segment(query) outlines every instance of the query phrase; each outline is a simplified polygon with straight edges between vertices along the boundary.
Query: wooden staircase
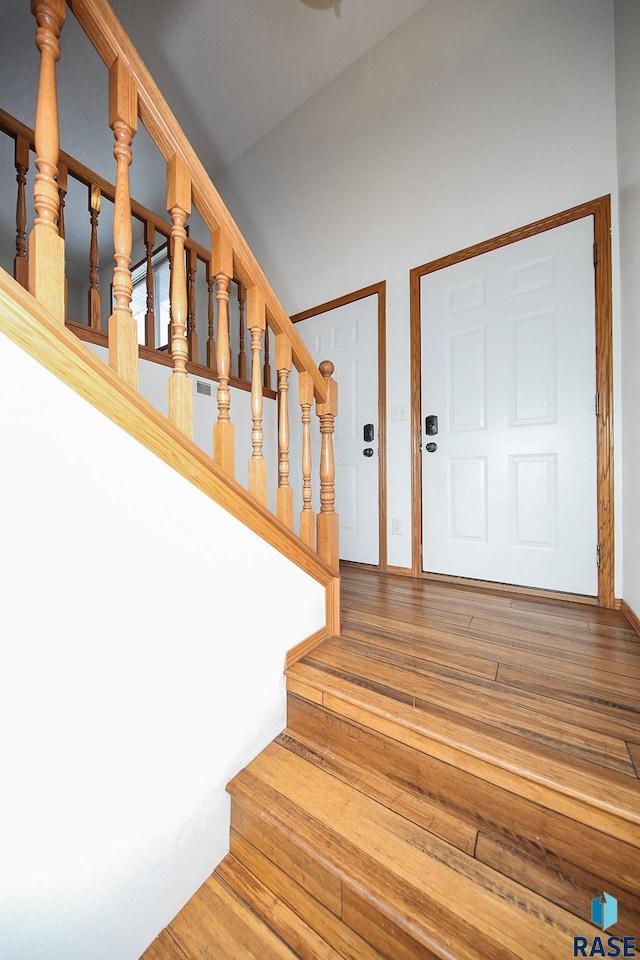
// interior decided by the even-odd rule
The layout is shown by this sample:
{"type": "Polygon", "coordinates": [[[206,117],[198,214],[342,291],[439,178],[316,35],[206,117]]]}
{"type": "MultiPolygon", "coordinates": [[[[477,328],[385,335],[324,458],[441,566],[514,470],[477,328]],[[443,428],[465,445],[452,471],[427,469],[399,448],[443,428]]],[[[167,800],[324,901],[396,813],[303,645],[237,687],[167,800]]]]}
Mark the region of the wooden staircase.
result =
{"type": "MultiPolygon", "coordinates": [[[[619,921],[606,936],[633,936],[640,928],[640,793],[636,766],[640,741],[640,647],[620,614],[581,606],[553,606],[349,571],[344,578],[343,634],[326,641],[288,670],[288,728],[229,783],[233,812],[229,855],[165,932],[188,958],[259,956],[317,958],[560,958],[573,956],[573,937],[602,934],[590,921],[591,900],[605,891],[619,901],[619,921]],[[220,884],[246,905],[240,923],[236,899],[230,913],[206,908],[220,884]],[[264,939],[245,948],[244,929],[250,922],[264,939]],[[241,939],[223,948],[238,924],[241,939]],[[523,630],[533,634],[529,645],[518,644],[523,630]],[[500,712],[500,702],[509,704],[510,715],[500,712]]],[[[173,957],[159,951],[159,940],[148,957],[173,957]]]]}

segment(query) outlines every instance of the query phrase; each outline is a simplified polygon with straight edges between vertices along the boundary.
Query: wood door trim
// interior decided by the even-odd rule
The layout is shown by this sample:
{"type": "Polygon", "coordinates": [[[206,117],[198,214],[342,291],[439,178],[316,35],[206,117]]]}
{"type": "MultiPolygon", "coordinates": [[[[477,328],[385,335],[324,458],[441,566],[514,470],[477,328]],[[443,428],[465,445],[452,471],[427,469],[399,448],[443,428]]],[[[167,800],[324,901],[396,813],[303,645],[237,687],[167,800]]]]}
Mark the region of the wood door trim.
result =
{"type": "Polygon", "coordinates": [[[368,569],[375,569],[385,573],[387,569],[387,446],[386,381],[386,281],[379,282],[326,302],[291,316],[292,323],[297,323],[371,296],[377,296],[378,312],[378,475],[379,559],[378,565],[366,565],[368,569]]]}
{"type": "Polygon", "coordinates": [[[422,578],[422,478],[420,445],[421,435],[420,407],[421,383],[420,278],[425,275],[588,216],[594,217],[594,260],[596,351],[596,385],[599,401],[599,411],[596,422],[597,474],[597,520],[600,561],[598,572],[598,602],[601,607],[614,608],[614,528],[612,302],[611,231],[611,203],[608,195],[569,209],[414,268],[410,272],[411,393],[412,469],[412,576],[422,578]]]}

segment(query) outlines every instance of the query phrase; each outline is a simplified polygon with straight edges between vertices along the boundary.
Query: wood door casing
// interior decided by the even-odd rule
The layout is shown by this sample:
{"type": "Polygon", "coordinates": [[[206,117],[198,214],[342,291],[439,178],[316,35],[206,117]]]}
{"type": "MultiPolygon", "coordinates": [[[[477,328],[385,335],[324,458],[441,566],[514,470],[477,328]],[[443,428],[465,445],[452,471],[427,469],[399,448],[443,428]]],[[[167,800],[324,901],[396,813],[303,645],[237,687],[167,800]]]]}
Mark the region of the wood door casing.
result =
{"type": "Polygon", "coordinates": [[[422,573],[422,481],[420,441],[421,437],[420,409],[421,383],[420,278],[426,274],[587,216],[594,216],[594,266],[596,322],[596,386],[599,406],[596,427],[597,458],[598,540],[600,551],[600,564],[598,570],[598,604],[604,607],[614,607],[614,499],[613,476],[613,404],[611,246],[610,235],[611,225],[610,196],[604,196],[417,267],[410,271],[412,474],[412,576],[429,576],[422,573]]]}
{"type": "Polygon", "coordinates": [[[370,569],[377,569],[384,573],[387,569],[387,483],[386,398],[386,281],[381,281],[291,316],[291,320],[294,324],[330,311],[370,296],[376,296],[378,307],[378,479],[379,501],[378,505],[379,527],[379,564],[375,567],[366,566],[370,569]]]}

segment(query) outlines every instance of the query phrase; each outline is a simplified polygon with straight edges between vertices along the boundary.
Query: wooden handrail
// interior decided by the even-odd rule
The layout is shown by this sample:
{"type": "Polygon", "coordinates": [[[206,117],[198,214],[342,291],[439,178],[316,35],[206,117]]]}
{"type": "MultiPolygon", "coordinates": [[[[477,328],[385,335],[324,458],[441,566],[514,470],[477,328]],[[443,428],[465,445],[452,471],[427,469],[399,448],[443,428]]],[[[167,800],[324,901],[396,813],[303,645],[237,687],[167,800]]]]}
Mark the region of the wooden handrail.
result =
{"type": "Polygon", "coordinates": [[[328,385],[294,327],[243,236],[230,214],[197,155],[107,0],[67,0],[68,5],[104,63],[109,70],[117,59],[125,63],[137,87],[139,115],[147,131],[167,162],[175,155],[180,156],[191,173],[194,204],[211,232],[221,229],[229,236],[233,252],[234,275],[248,288],[256,285],[264,294],[269,324],[276,334],[285,334],[291,344],[293,361],[299,372],[308,372],[312,379],[316,402],[326,403],[328,399],[328,385]]]}

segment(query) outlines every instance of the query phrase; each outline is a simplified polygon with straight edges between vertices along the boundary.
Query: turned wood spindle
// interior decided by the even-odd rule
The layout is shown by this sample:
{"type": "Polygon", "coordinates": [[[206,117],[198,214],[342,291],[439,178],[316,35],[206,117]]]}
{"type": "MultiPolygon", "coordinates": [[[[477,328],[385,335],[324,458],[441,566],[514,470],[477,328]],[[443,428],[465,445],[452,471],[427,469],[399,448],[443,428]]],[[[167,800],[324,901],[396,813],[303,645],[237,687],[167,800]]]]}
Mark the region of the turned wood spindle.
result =
{"type": "Polygon", "coordinates": [[[276,339],[276,358],[278,405],[278,483],[276,504],[278,517],[289,527],[293,529],[293,491],[290,485],[289,478],[290,469],[289,458],[290,429],[289,424],[288,395],[289,386],[288,380],[292,364],[292,349],[290,340],[283,334],[277,334],[276,339]]]}
{"type": "Polygon", "coordinates": [[[311,549],[315,549],[315,517],[312,507],[312,485],[311,480],[312,468],[311,433],[310,427],[311,419],[311,408],[313,404],[313,381],[310,374],[302,371],[299,375],[299,404],[301,408],[302,432],[302,473],[303,483],[302,494],[303,506],[300,516],[300,537],[311,549]]]}
{"type": "MultiPolygon", "coordinates": [[[[173,271],[173,243],[170,236],[167,243],[167,254],[169,269],[169,290],[171,290],[172,277],[173,271]]],[[[169,303],[169,322],[167,325],[167,342],[169,353],[171,348],[172,326],[172,309],[171,297],[169,303]]]]}
{"type": "Polygon", "coordinates": [[[117,58],[109,70],[109,123],[114,135],[114,157],[116,161],[116,175],[113,232],[115,268],[113,274],[113,290],[114,308],[109,320],[109,364],[133,389],[138,390],[138,356],[137,325],[131,310],[132,286],[131,267],[132,237],[132,225],[129,168],[132,161],[131,145],[137,128],[137,93],[134,79],[125,64],[117,58]]]}
{"type": "Polygon", "coordinates": [[[217,370],[218,382],[217,400],[218,410],[218,419],[214,427],[214,460],[229,474],[233,477],[235,470],[234,426],[230,416],[230,397],[229,382],[231,361],[229,335],[229,300],[231,279],[233,275],[233,251],[230,238],[223,228],[217,228],[212,236],[212,271],[215,276],[218,311],[217,370]]]}
{"type": "Polygon", "coordinates": [[[338,571],[339,557],[339,520],[335,508],[335,462],[333,442],[334,425],[338,410],[338,396],[337,385],[332,376],[335,367],[331,361],[325,360],[318,366],[325,381],[327,389],[326,402],[316,403],[316,412],[319,418],[321,437],[320,474],[320,512],[317,516],[317,554],[334,569],[338,571]]]}
{"type": "Polygon", "coordinates": [[[155,335],[154,279],[153,266],[153,250],[155,242],[155,226],[149,221],[145,221],[144,232],[144,238],[146,254],[145,260],[146,300],[145,325],[145,345],[153,350],[156,346],[155,335]]]}
{"type": "Polygon", "coordinates": [[[270,344],[269,327],[267,323],[265,330],[265,338],[264,361],[264,375],[263,384],[265,389],[271,390],[271,378],[270,355],[270,344]]]}
{"type": "Polygon", "coordinates": [[[88,207],[90,218],[90,263],[88,301],[88,316],[90,328],[99,330],[101,325],[101,308],[99,284],[99,256],[98,233],[98,223],[101,205],[101,191],[98,186],[91,184],[88,191],[88,207]]]}
{"type": "Polygon", "coordinates": [[[66,239],[65,216],[65,210],[66,198],[68,190],[68,168],[60,162],[59,167],[57,180],[58,186],[59,207],[58,218],[58,235],[63,241],[66,239]]]}
{"type": "Polygon", "coordinates": [[[31,11],[37,21],[36,45],[40,54],[40,60],[35,122],[36,175],[34,185],[34,201],[36,216],[29,238],[29,290],[36,299],[45,306],[58,322],[65,323],[64,241],[58,234],[60,198],[58,191],[59,129],[56,77],[56,64],[60,57],[60,36],[66,15],[66,0],[31,0],[31,11]]]}
{"type": "Polygon", "coordinates": [[[15,163],[17,187],[16,214],[16,255],[14,261],[14,277],[24,288],[28,288],[27,231],[26,186],[29,167],[29,141],[18,134],[15,141],[15,163]]]}
{"type": "Polygon", "coordinates": [[[238,378],[243,381],[247,381],[247,370],[245,348],[245,324],[244,319],[245,297],[245,289],[242,283],[238,281],[237,288],[237,295],[239,315],[238,327],[239,337],[238,370],[238,378]]]}
{"type": "Polygon", "coordinates": [[[179,155],[174,155],[167,163],[167,207],[172,219],[170,246],[172,252],[171,261],[170,299],[171,309],[171,330],[170,349],[174,365],[169,384],[169,418],[182,432],[191,438],[193,430],[193,399],[191,382],[187,372],[188,349],[187,336],[188,303],[185,255],[185,243],[187,239],[186,221],[191,211],[191,177],[185,162],[179,155]]]}
{"type": "Polygon", "coordinates": [[[211,370],[214,377],[216,377],[217,373],[216,346],[214,334],[214,287],[215,283],[211,268],[211,261],[209,260],[206,265],[207,298],[208,304],[208,333],[206,355],[206,365],[211,370]]]}
{"type": "Polygon", "coordinates": [[[266,326],[265,301],[263,294],[254,286],[247,291],[247,323],[251,338],[251,368],[252,454],[248,468],[249,492],[266,505],[267,501],[267,465],[263,455],[263,396],[261,372],[261,346],[262,332],[266,326]]]}
{"type": "Polygon", "coordinates": [[[189,360],[193,363],[198,363],[198,334],[196,328],[196,275],[198,268],[198,255],[194,248],[187,251],[188,276],[189,292],[189,313],[187,321],[187,345],[189,349],[189,360]]]}

